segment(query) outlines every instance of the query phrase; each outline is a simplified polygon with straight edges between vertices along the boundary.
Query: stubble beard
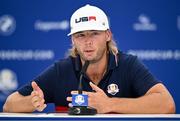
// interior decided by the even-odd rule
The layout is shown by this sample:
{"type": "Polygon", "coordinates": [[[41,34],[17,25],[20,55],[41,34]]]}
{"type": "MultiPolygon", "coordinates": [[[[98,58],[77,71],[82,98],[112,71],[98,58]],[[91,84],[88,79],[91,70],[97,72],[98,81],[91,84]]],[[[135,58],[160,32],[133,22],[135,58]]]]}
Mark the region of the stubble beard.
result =
{"type": "Polygon", "coordinates": [[[95,53],[95,57],[91,58],[93,59],[87,59],[89,58],[85,57],[82,51],[78,51],[79,54],[82,60],[85,61],[87,60],[90,61],[91,65],[92,64],[99,62],[103,57],[107,51],[107,48],[105,47],[100,49],[95,53]]]}

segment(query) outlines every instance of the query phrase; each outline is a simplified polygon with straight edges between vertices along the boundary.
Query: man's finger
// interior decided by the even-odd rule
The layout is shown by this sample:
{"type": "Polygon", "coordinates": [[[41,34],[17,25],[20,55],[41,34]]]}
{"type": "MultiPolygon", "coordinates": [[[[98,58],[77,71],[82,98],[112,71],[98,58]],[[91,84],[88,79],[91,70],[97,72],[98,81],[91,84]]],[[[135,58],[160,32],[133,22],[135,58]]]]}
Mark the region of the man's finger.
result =
{"type": "Polygon", "coordinates": [[[37,91],[41,90],[40,89],[36,82],[34,81],[32,81],[31,85],[33,89],[33,90],[37,91]]]}
{"type": "Polygon", "coordinates": [[[36,110],[41,112],[42,111],[48,106],[46,104],[42,104],[44,105],[38,107],[36,110]]]}
{"type": "Polygon", "coordinates": [[[31,84],[34,91],[38,91],[37,92],[40,97],[44,98],[44,95],[42,91],[35,81],[34,80],[31,84]]]}
{"type": "Polygon", "coordinates": [[[97,86],[91,82],[89,82],[90,85],[93,90],[97,92],[102,92],[102,89],[101,89],[97,86]]]}
{"type": "Polygon", "coordinates": [[[72,101],[72,97],[67,97],[66,100],[68,101],[72,101]]]}
{"type": "MultiPolygon", "coordinates": [[[[71,91],[71,94],[78,94],[78,91],[71,91]]],[[[85,91],[81,92],[84,94],[87,94],[87,92],[85,91]]]]}
{"type": "MultiPolygon", "coordinates": [[[[41,99],[34,99],[32,102],[34,107],[35,107],[36,110],[41,111],[46,107],[46,104],[44,104],[45,100],[44,99],[40,100],[41,99]]],[[[36,98],[38,96],[34,97],[36,98]]]]}
{"type": "Polygon", "coordinates": [[[44,99],[37,97],[39,96],[34,96],[31,101],[33,105],[37,104],[35,105],[40,105],[41,104],[41,100],[45,100],[44,99]]]}
{"type": "Polygon", "coordinates": [[[71,94],[78,94],[78,91],[71,91],[71,94]]]}
{"type": "Polygon", "coordinates": [[[33,105],[35,108],[36,109],[40,107],[41,106],[40,102],[34,102],[33,105]]]}
{"type": "Polygon", "coordinates": [[[32,91],[31,94],[32,97],[36,96],[36,91],[32,91]]]}
{"type": "Polygon", "coordinates": [[[73,107],[72,103],[69,103],[68,105],[69,107],[73,107]]]}

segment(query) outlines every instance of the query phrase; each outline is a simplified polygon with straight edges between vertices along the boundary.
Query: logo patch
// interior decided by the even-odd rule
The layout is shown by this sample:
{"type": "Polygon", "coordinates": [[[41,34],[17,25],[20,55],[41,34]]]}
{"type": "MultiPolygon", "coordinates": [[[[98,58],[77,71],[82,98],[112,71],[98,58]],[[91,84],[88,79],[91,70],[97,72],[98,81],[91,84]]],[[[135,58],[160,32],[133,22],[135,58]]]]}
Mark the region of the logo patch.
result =
{"type": "Polygon", "coordinates": [[[81,95],[79,95],[75,97],[75,102],[80,105],[85,102],[84,97],[81,95]]]}
{"type": "Polygon", "coordinates": [[[0,16],[0,35],[7,36],[11,35],[15,30],[16,26],[16,22],[13,16],[7,15],[2,15],[4,16],[0,16]]]}
{"type": "Polygon", "coordinates": [[[117,84],[110,84],[109,86],[108,84],[107,91],[108,93],[112,95],[114,95],[119,92],[119,89],[117,84]]]}
{"type": "Polygon", "coordinates": [[[88,106],[88,95],[82,94],[73,94],[72,97],[72,105],[75,106],[88,106]]]}
{"type": "Polygon", "coordinates": [[[15,72],[9,69],[2,69],[4,70],[0,70],[0,102],[5,100],[9,94],[13,92],[13,91],[17,89],[18,85],[18,83],[17,76],[15,72]]]}
{"type": "Polygon", "coordinates": [[[155,23],[151,22],[151,21],[150,17],[147,16],[143,14],[142,14],[138,17],[138,21],[136,24],[135,22],[133,26],[134,30],[139,31],[156,31],[157,29],[157,25],[155,23]]]}
{"type": "Polygon", "coordinates": [[[75,19],[75,23],[85,22],[94,20],[95,21],[96,21],[96,17],[94,16],[90,16],[88,17],[80,17],[79,19],[75,19]]]}

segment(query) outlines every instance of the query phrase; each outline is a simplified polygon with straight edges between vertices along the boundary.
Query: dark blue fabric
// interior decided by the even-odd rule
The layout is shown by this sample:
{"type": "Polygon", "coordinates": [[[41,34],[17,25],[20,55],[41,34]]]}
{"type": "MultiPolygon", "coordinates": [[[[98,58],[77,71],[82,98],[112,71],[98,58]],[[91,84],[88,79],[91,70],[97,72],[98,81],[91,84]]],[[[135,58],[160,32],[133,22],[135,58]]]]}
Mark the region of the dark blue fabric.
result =
{"type": "MultiPolygon", "coordinates": [[[[128,55],[121,52],[119,52],[118,56],[118,60],[116,64],[115,56],[111,53],[109,54],[109,58],[107,71],[103,78],[98,85],[109,97],[139,97],[145,94],[151,87],[160,82],[156,79],[153,76],[145,66],[138,60],[136,56],[128,55]],[[111,84],[115,84],[118,86],[119,92],[118,91],[115,95],[109,94],[107,91],[107,87],[111,84]]],[[[72,57],[68,57],[68,58],[60,60],[49,67],[37,77],[34,79],[43,91],[45,96],[45,99],[46,103],[55,103],[56,106],[67,106],[69,102],[65,101],[67,96],[71,96],[70,92],[73,90],[77,90],[79,81],[79,73],[81,69],[81,62],[79,57],[74,58],[72,57]]],[[[28,84],[22,87],[18,90],[19,93],[25,96],[30,94],[32,91],[31,83],[28,83],[28,84]]],[[[92,90],[89,84],[90,79],[85,75],[83,78],[83,90],[88,91],[92,91],[92,90]]]]}

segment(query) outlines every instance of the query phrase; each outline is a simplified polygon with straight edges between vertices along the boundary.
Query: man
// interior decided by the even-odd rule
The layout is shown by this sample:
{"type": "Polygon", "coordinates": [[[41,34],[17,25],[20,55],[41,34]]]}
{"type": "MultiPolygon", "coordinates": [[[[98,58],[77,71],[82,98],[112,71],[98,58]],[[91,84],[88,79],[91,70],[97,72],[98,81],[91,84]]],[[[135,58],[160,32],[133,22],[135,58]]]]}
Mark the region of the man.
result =
{"type": "Polygon", "coordinates": [[[14,93],[9,96],[6,101],[3,108],[5,112],[32,112],[36,110],[41,111],[45,109],[47,103],[54,103],[56,107],[56,111],[66,110],[68,106],[72,106],[71,101],[72,101],[71,94],[77,93],[81,68],[84,64],[86,60],[90,61],[90,64],[83,78],[82,82],[84,93],[88,95],[88,100],[89,106],[97,109],[98,113],[107,113],[111,112],[120,113],[175,113],[175,105],[173,99],[168,91],[162,83],[153,77],[146,67],[134,56],[125,54],[119,51],[112,37],[112,34],[110,30],[108,20],[106,14],[100,9],[94,6],[86,5],[75,11],[71,18],[71,32],[67,35],[71,35],[72,43],[72,49],[70,49],[68,58],[60,60],[50,67],[28,84],[24,86],[14,93]]]}

